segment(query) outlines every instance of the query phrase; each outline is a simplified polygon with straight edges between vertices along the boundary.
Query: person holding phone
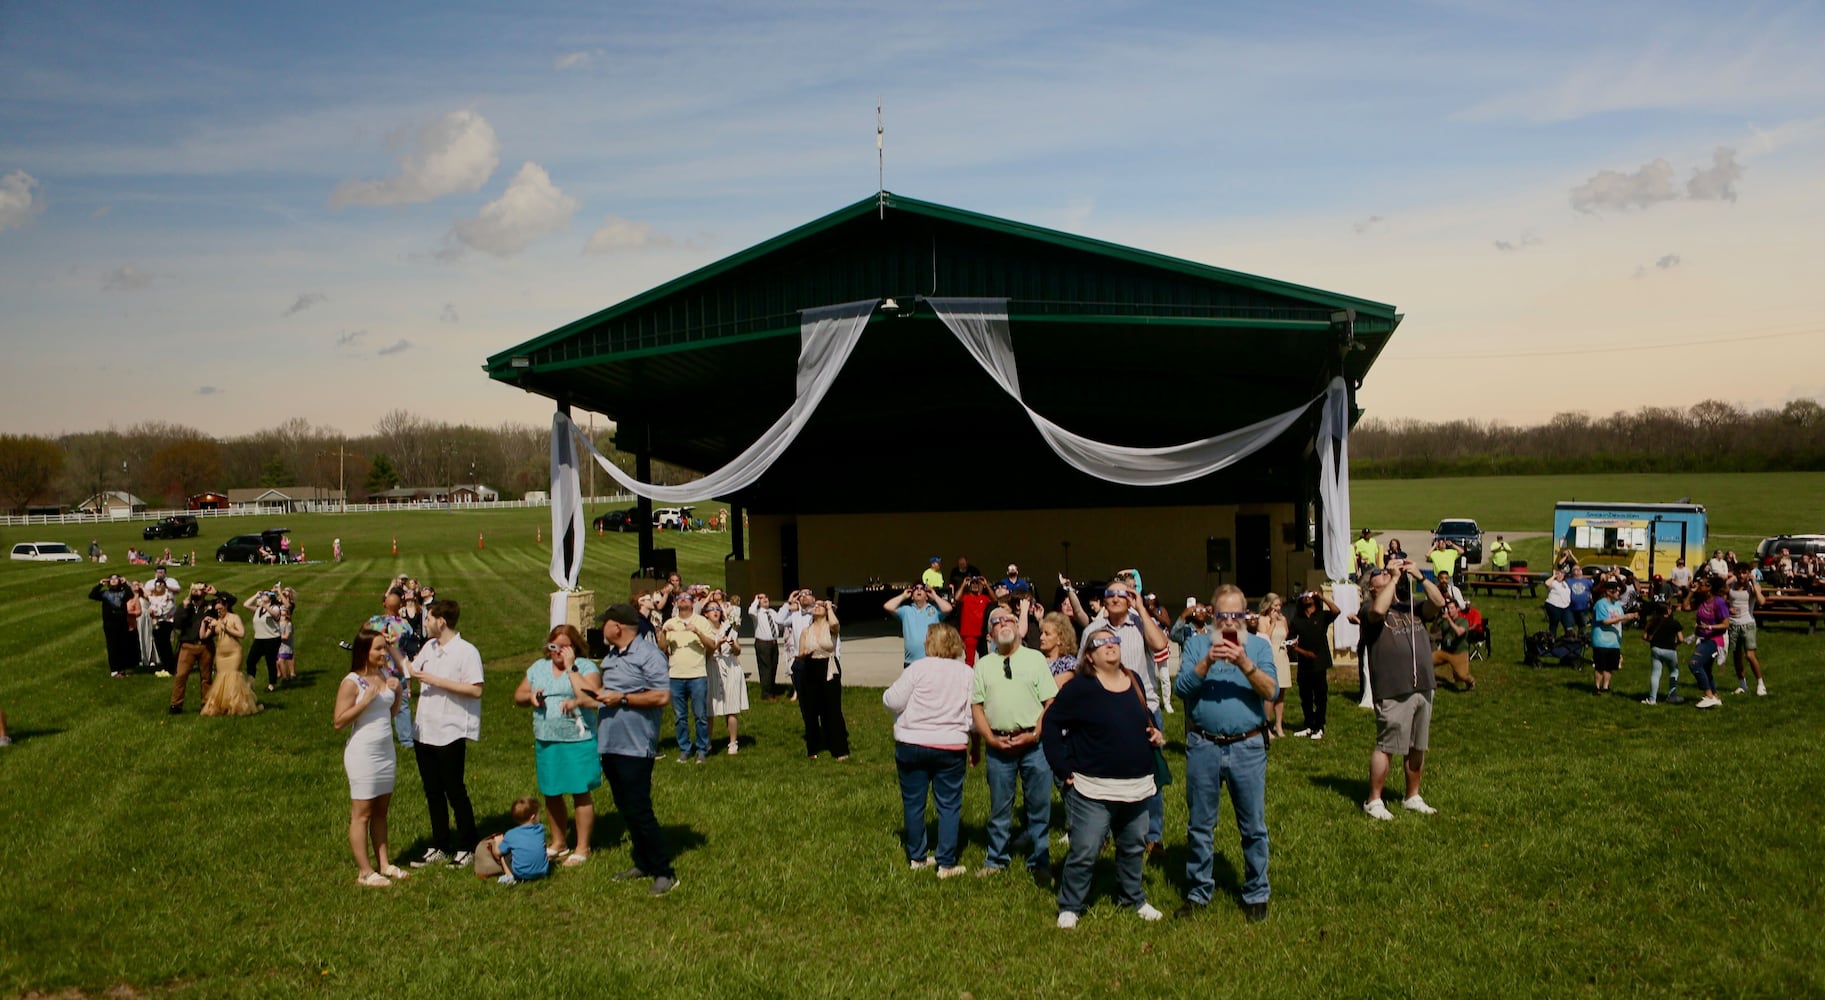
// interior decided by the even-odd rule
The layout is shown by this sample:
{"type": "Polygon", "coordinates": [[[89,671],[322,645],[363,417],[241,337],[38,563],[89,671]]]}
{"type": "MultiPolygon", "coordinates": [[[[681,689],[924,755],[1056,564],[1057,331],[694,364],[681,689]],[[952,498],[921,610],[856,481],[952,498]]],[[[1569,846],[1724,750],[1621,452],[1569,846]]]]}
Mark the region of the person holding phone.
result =
{"type": "Polygon", "coordinates": [[[1369,576],[1367,605],[1360,615],[1364,642],[1369,651],[1369,679],[1375,703],[1377,734],[1370,767],[1370,798],[1364,804],[1364,812],[1373,819],[1387,821],[1394,819],[1381,798],[1393,757],[1404,757],[1406,785],[1405,809],[1425,816],[1437,812],[1420,795],[1436,683],[1426,622],[1437,618],[1447,600],[1413,561],[1399,560],[1369,576]],[[1415,600],[1423,587],[1424,603],[1415,600]]]}
{"type": "Polygon", "coordinates": [[[569,854],[562,863],[569,868],[585,863],[590,855],[590,839],[595,817],[592,793],[602,782],[600,760],[596,753],[597,696],[600,692],[598,667],[593,661],[578,656],[585,646],[577,628],[564,623],[549,631],[544,657],[529,666],[513,697],[515,705],[532,707],[537,785],[549,816],[547,856],[554,859],[569,854]],[[575,849],[572,853],[566,842],[571,816],[575,818],[575,849]],[[569,795],[571,808],[567,815],[565,796],[569,795]]]}
{"type": "MultiPolygon", "coordinates": [[[[1154,619],[1140,611],[1139,572],[1131,569],[1122,571],[1105,588],[1102,595],[1103,609],[1093,618],[1088,618],[1073,589],[1067,590],[1073,615],[1086,622],[1079,647],[1087,651],[1091,632],[1106,629],[1120,639],[1121,665],[1141,678],[1143,699],[1156,728],[1163,728],[1165,698],[1155,685],[1154,654],[1168,650],[1170,638],[1154,619]]],[[[1157,862],[1164,859],[1165,853],[1162,845],[1164,817],[1163,796],[1156,790],[1147,802],[1147,854],[1157,862]]]]}
{"type": "Polygon", "coordinates": [[[1188,637],[1174,690],[1186,705],[1186,793],[1189,812],[1185,903],[1175,915],[1182,918],[1199,914],[1209,905],[1215,890],[1213,837],[1224,787],[1228,788],[1241,842],[1244,865],[1242,904],[1249,922],[1258,922],[1267,916],[1269,840],[1265,816],[1266,760],[1270,727],[1266,707],[1279,692],[1273,646],[1267,638],[1247,631],[1247,599],[1239,587],[1227,584],[1218,587],[1211,599],[1213,630],[1188,637]]]}

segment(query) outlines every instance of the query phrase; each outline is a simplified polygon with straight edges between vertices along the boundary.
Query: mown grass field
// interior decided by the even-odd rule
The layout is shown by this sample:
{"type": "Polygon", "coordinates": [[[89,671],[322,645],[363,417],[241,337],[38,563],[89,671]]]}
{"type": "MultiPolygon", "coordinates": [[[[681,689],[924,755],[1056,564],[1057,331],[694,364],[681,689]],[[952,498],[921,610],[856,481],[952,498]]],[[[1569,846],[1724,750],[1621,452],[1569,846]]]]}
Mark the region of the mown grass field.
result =
{"type": "MultiPolygon", "coordinates": [[[[347,789],[329,707],[348,657],[333,645],[370,612],[393,572],[413,572],[465,604],[465,631],[489,660],[482,742],[470,751],[470,788],[485,826],[501,828],[510,799],[534,790],[529,715],[509,704],[512,686],[544,636],[547,549],[533,541],[543,511],[286,518],[314,558],[340,533],[348,561],[282,569],[204,565],[202,577],[241,594],[281,577],[300,591],[299,687],[272,695],[262,716],[228,720],[165,716],[168,681],[107,678],[95,605],[84,598],[100,567],[0,564],[0,701],[18,745],[0,752],[0,814],[7,817],[0,902],[0,993],[127,990],[187,996],[967,996],[1605,996],[1619,994],[1806,996],[1825,993],[1816,945],[1825,923],[1817,860],[1825,850],[1823,636],[1785,627],[1762,634],[1772,698],[1734,697],[1717,713],[1636,704],[1646,679],[1636,639],[1615,685],[1632,697],[1592,698],[1586,671],[1523,668],[1514,616],[1533,601],[1483,598],[1497,641],[1474,694],[1440,692],[1425,794],[1442,812],[1378,825],[1361,816],[1373,716],[1348,702],[1354,680],[1335,675],[1328,739],[1276,743],[1269,764],[1273,915],[1259,926],[1221,905],[1197,922],[1146,924],[1100,900],[1074,934],[1054,930],[1052,899],[1018,878],[937,880],[903,869],[889,717],[872,689],[847,692],[855,755],[847,764],[800,759],[796,710],[760,703],[743,721],[744,753],[696,767],[659,763],[655,794],[683,884],[663,900],[608,878],[627,863],[627,844],[604,791],[592,863],[510,891],[457,871],[425,872],[385,891],[357,889],[346,845],[347,789]]],[[[1149,897],[1165,910],[1179,904],[1186,809],[1177,784],[1167,793],[1168,864],[1147,871],[1149,897]]],[[[391,837],[396,853],[416,854],[428,829],[415,769],[402,759],[391,837]]],[[[632,565],[632,537],[591,538],[584,584],[619,595],[632,565]]],[[[679,539],[686,575],[715,580],[727,535],[679,539]]],[[[966,865],[981,865],[986,787],[972,772],[965,803],[966,865]]],[[[1241,860],[1228,810],[1218,830],[1220,892],[1235,893],[1241,860]]],[[[7,528],[3,541],[48,537],[86,544],[91,532],[7,528]]],[[[1425,520],[1433,502],[1415,490],[1418,504],[1389,518],[1425,520]]],[[[101,539],[118,556],[130,529],[110,525],[101,539]]],[[[206,548],[252,521],[208,528],[206,548]]],[[[1168,720],[1179,772],[1180,714],[1168,720]]]]}

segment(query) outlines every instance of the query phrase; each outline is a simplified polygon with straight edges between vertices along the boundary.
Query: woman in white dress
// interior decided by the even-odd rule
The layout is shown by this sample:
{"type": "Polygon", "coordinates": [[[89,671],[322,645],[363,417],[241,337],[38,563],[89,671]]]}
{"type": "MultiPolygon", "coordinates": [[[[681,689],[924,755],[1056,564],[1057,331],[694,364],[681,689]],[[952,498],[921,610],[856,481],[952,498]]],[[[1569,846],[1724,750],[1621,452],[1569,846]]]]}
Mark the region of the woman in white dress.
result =
{"type": "Polygon", "coordinates": [[[343,755],[352,801],[348,841],[358,866],[358,885],[382,888],[407,875],[391,862],[388,852],[387,816],[397,772],[392,734],[392,717],[400,711],[399,681],[383,670],[388,659],[397,657],[390,639],[364,625],[353,642],[350,671],[339,684],[333,722],[337,730],[353,726],[343,755]],[[375,862],[370,863],[368,847],[371,840],[375,862]]]}
{"type": "Polygon", "coordinates": [[[739,620],[728,620],[724,606],[718,603],[708,603],[703,612],[718,642],[712,658],[714,667],[708,672],[710,711],[712,719],[718,716],[725,717],[728,739],[727,754],[738,754],[738,715],[749,707],[744,675],[740,663],[739,620]]]}
{"type": "Polygon", "coordinates": [[[1276,593],[1269,593],[1259,601],[1255,632],[1270,642],[1274,652],[1274,664],[1278,688],[1269,710],[1272,724],[1272,737],[1277,739],[1285,736],[1283,726],[1286,692],[1293,682],[1293,670],[1286,640],[1289,633],[1289,624],[1283,612],[1283,601],[1276,593]]]}

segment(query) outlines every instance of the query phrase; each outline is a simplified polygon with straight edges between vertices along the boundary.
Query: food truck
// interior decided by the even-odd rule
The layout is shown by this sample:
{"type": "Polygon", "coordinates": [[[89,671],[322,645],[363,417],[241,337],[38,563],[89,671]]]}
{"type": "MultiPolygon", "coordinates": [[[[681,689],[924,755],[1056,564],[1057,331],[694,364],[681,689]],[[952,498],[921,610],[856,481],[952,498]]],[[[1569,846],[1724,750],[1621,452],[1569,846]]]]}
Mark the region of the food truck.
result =
{"type": "Polygon", "coordinates": [[[1690,568],[1704,560],[1707,542],[1707,518],[1705,506],[1691,503],[1598,503],[1566,500],[1555,504],[1553,533],[1556,546],[1568,546],[1582,565],[1622,566],[1641,578],[1670,573],[1679,559],[1686,559],[1690,568]]]}

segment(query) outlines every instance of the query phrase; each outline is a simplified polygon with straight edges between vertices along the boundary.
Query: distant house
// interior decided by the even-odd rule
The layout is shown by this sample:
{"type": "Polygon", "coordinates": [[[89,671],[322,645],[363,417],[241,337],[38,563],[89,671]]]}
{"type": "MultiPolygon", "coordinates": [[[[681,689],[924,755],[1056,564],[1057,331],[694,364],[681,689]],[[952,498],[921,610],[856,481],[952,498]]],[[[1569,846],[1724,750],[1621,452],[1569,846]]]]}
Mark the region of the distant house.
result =
{"type": "Polygon", "coordinates": [[[398,505],[445,503],[448,496],[447,490],[443,488],[409,487],[402,486],[383,491],[371,492],[366,497],[368,503],[398,505]]]}
{"type": "Polygon", "coordinates": [[[344,495],[343,490],[312,486],[289,486],[239,489],[230,489],[226,495],[230,506],[237,510],[261,510],[279,512],[299,512],[338,506],[343,503],[344,495]]]}
{"type": "Polygon", "coordinates": [[[499,495],[497,491],[479,483],[477,484],[457,484],[452,487],[450,495],[454,504],[466,504],[482,502],[490,502],[499,500],[499,495]]]}
{"type": "Polygon", "coordinates": [[[189,496],[186,507],[191,510],[227,510],[231,506],[228,497],[224,494],[213,492],[205,492],[189,496]]]}
{"type": "Polygon", "coordinates": [[[138,497],[124,491],[106,491],[91,496],[77,505],[75,509],[80,512],[118,517],[147,510],[147,504],[138,497]]]}

